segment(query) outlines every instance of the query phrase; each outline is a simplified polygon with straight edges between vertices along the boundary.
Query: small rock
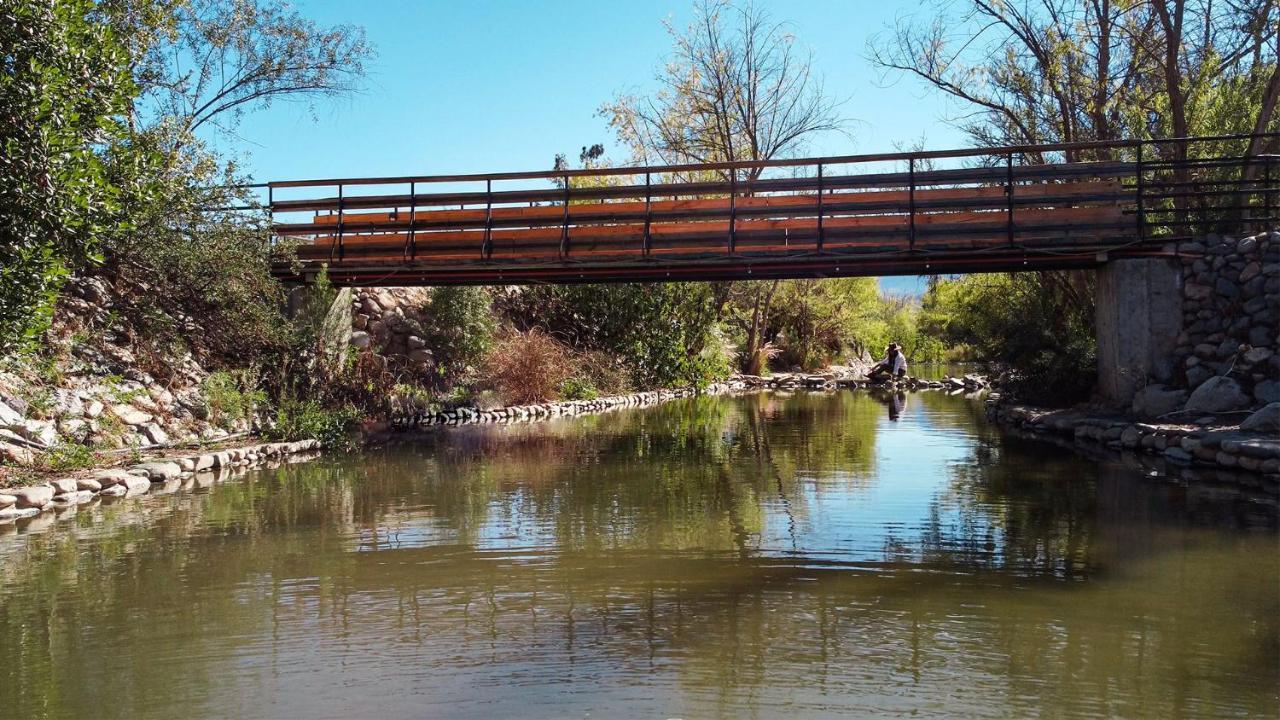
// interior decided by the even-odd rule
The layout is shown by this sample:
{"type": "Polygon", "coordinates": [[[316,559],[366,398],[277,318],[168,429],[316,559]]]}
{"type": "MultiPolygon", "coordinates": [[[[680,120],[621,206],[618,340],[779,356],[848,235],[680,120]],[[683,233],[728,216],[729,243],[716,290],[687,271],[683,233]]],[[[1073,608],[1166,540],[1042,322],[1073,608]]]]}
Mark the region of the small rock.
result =
{"type": "Polygon", "coordinates": [[[128,425],[136,427],[145,425],[153,420],[153,416],[130,405],[126,404],[118,404],[111,407],[112,413],[122,421],[128,425]]]}
{"type": "Polygon", "coordinates": [[[364,331],[355,331],[351,333],[349,342],[352,346],[363,349],[368,348],[371,343],[371,337],[369,333],[364,331]]]}
{"type": "Polygon", "coordinates": [[[76,492],[77,490],[77,483],[75,479],[69,478],[51,480],[49,484],[53,487],[55,496],[76,492]]]}
{"type": "Polygon", "coordinates": [[[0,493],[0,508],[10,507],[17,503],[17,497],[11,494],[5,493],[0,493]]]}
{"type": "Polygon", "coordinates": [[[1267,379],[1257,383],[1254,387],[1253,393],[1256,400],[1265,404],[1280,402],[1280,381],[1267,379]]]}
{"type": "Polygon", "coordinates": [[[8,508],[0,509],[0,521],[6,521],[24,518],[28,517],[32,517],[40,513],[40,509],[33,507],[28,508],[10,507],[8,508]]]}
{"type": "Polygon", "coordinates": [[[97,400],[92,400],[85,404],[84,411],[84,416],[91,419],[99,417],[104,409],[103,403],[97,400]]]}
{"type": "Polygon", "coordinates": [[[103,488],[124,484],[125,481],[134,477],[125,471],[117,468],[97,470],[92,476],[103,488]]]}
{"type": "Polygon", "coordinates": [[[97,480],[90,478],[78,478],[76,481],[77,490],[82,491],[99,492],[102,488],[102,484],[97,480]]]}
{"type": "Polygon", "coordinates": [[[153,444],[164,444],[168,442],[169,437],[165,431],[156,423],[148,423],[143,428],[142,432],[153,444]]]}

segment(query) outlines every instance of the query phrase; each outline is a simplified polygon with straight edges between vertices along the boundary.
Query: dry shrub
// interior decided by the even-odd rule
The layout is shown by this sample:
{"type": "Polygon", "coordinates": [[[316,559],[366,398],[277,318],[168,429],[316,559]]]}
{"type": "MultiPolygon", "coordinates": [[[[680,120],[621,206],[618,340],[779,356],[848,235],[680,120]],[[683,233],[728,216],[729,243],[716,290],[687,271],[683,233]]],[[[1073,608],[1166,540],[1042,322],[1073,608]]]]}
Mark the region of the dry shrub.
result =
{"type": "Polygon", "coordinates": [[[487,354],[484,364],[486,378],[507,404],[522,404],[542,401],[556,397],[562,384],[575,374],[576,364],[569,348],[539,329],[533,328],[526,332],[508,331],[499,335],[487,354]]]}

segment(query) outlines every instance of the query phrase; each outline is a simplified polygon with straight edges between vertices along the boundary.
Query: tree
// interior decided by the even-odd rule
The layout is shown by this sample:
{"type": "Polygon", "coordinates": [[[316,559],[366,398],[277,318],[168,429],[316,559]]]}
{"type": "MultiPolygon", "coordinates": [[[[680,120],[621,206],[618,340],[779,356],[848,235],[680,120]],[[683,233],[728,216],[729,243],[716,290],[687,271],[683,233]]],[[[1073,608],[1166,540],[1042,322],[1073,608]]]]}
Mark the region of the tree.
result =
{"type": "MultiPolygon", "coordinates": [[[[1038,0],[1021,3],[969,0],[930,6],[931,20],[904,16],[888,34],[877,37],[869,45],[870,58],[889,73],[909,75],[955,100],[960,112],[952,119],[980,145],[1024,144],[1180,136],[1214,130],[1197,126],[1190,110],[1204,96],[1232,79],[1253,74],[1271,75],[1275,66],[1278,6],[1275,0],[1038,0]]],[[[1262,102],[1249,115],[1250,126],[1268,127],[1275,113],[1262,102]]],[[[1070,152],[1067,159],[1083,159],[1070,152]]]]}
{"type": "MultiPolygon", "coordinates": [[[[889,33],[871,41],[870,57],[889,73],[910,76],[954,100],[959,112],[951,120],[981,146],[1013,145],[1251,132],[1275,127],[1277,4],[1274,0],[1031,0],[1015,3],[987,0],[932,4],[929,21],[904,16],[889,33]]],[[[979,333],[988,353],[1028,370],[1040,381],[1077,389],[1087,385],[1092,347],[1081,338],[1092,338],[1093,273],[1044,272],[1005,279],[1026,314],[1043,312],[1063,341],[1051,343],[1070,355],[1071,362],[1047,363],[1016,323],[994,324],[1011,334],[979,333]]],[[[1065,151],[1066,161],[1110,158],[1120,154],[1109,150],[1065,151]]],[[[1158,144],[1154,147],[1168,159],[1185,159],[1189,149],[1183,144],[1158,144]]],[[[1001,304],[987,309],[995,318],[1011,301],[986,293],[983,300],[1001,304]]],[[[1252,155],[1264,151],[1262,141],[1239,144],[1238,151],[1252,155]]],[[[1028,162],[1047,162],[1053,158],[1028,153],[1028,162]]]]}
{"type": "Polygon", "coordinates": [[[276,101],[303,102],[311,108],[316,101],[349,95],[358,90],[373,51],[361,27],[343,25],[323,28],[279,0],[102,0],[102,12],[129,42],[132,72],[141,95],[131,119],[137,129],[168,123],[178,145],[184,143],[194,132],[207,125],[223,132],[233,132],[244,113],[269,106],[276,101]]]}
{"type": "Polygon", "coordinates": [[[69,272],[97,256],[102,237],[115,224],[116,192],[104,175],[102,151],[122,134],[121,119],[133,94],[124,51],[109,28],[93,20],[94,3],[89,0],[11,0],[0,7],[0,234],[0,351],[9,351],[40,328],[48,318],[58,291],[69,272]]]}
{"type": "MultiPolygon", "coordinates": [[[[786,25],[772,22],[768,15],[754,5],[738,6],[726,0],[703,0],[695,6],[695,20],[683,31],[668,22],[667,29],[673,40],[673,55],[657,74],[658,91],[647,97],[621,94],[600,108],[621,142],[631,150],[635,162],[677,164],[771,160],[796,154],[813,135],[845,128],[836,102],[824,92],[821,80],[814,74],[810,56],[798,49],[786,25]]],[[[776,283],[751,283],[743,285],[720,285],[717,306],[746,328],[740,361],[744,370],[758,370],[764,320],[776,283]]],[[[759,178],[764,168],[753,167],[740,172],[744,183],[759,178]]],[[[727,180],[731,172],[719,173],[727,180]]]]}

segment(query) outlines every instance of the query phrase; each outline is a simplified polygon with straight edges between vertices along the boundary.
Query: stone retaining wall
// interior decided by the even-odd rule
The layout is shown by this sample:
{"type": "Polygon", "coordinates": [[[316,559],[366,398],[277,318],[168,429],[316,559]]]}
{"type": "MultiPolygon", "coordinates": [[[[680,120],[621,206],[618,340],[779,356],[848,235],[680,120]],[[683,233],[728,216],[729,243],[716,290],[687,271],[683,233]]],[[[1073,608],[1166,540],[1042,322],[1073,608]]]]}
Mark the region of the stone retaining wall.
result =
{"type": "Polygon", "coordinates": [[[407,287],[390,288],[368,288],[356,290],[352,298],[352,330],[349,343],[357,349],[369,349],[398,365],[419,372],[427,372],[433,364],[433,356],[420,334],[425,318],[423,314],[430,300],[431,292],[429,288],[407,287]]]}
{"type": "Polygon", "coordinates": [[[1198,241],[1182,243],[1177,247],[1182,266],[1182,294],[1183,326],[1175,351],[1175,386],[1191,394],[1215,377],[1229,378],[1220,393],[1240,389],[1232,410],[1241,410],[1280,401],[1280,356],[1277,352],[1277,334],[1280,330],[1280,233],[1265,233],[1240,239],[1213,235],[1198,241]]]}

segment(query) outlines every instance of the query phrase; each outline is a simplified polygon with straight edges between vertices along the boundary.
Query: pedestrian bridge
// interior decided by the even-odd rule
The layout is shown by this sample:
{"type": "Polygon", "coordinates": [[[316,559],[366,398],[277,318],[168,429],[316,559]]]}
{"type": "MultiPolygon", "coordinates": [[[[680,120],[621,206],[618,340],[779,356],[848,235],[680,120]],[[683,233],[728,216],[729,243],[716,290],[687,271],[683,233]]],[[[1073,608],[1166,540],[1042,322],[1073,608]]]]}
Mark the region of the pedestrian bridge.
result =
{"type": "MultiPolygon", "coordinates": [[[[743,162],[533,172],[281,181],[266,185],[273,239],[279,253],[271,271],[283,281],[307,282],[324,270],[333,285],[449,285],[751,279],[938,274],[1093,267],[1113,259],[1170,255],[1175,240],[1214,231],[1274,227],[1280,208],[1280,157],[1247,154],[1250,135],[1166,140],[1062,144],[743,162]]],[[[1258,137],[1274,145],[1276,133],[1258,137]]]]}

